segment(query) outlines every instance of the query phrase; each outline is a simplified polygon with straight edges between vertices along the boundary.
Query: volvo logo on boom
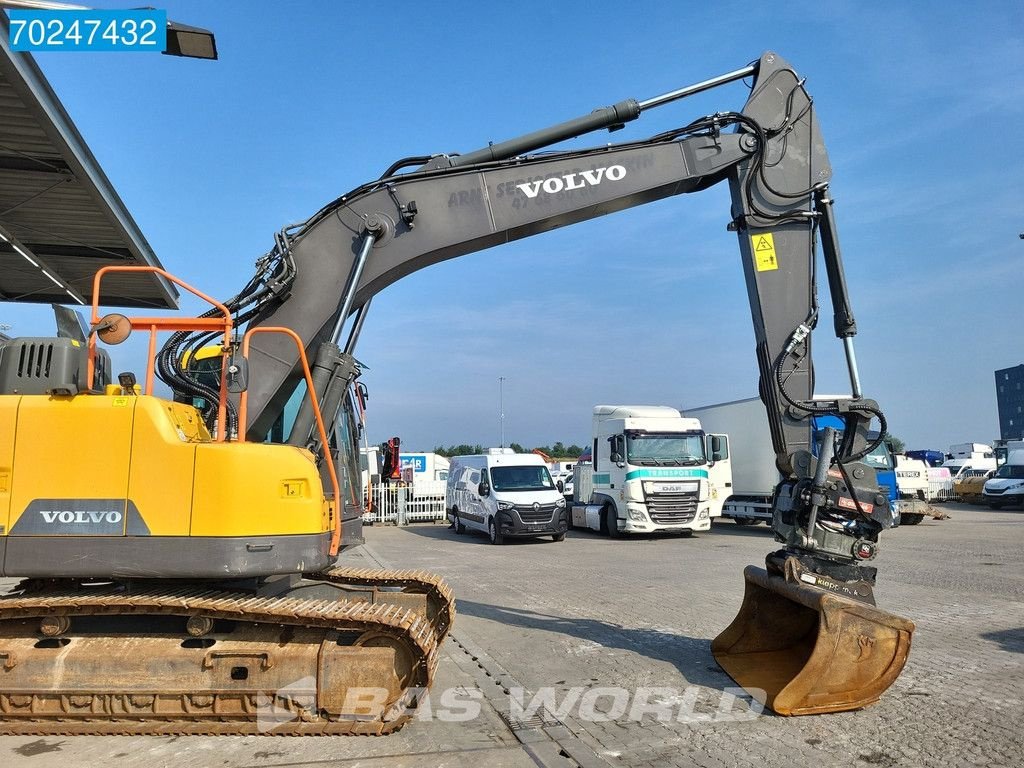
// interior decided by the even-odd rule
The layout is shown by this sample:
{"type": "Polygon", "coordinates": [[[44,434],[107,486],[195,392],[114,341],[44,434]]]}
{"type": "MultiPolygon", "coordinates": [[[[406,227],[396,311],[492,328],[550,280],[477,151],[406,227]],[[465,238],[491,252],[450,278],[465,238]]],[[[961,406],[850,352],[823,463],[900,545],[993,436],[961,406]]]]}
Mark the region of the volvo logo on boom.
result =
{"type": "Polygon", "coordinates": [[[545,193],[554,194],[567,190],[575,190],[590,186],[597,186],[605,180],[616,181],[623,179],[627,174],[626,168],[620,164],[605,167],[571,173],[561,176],[523,183],[515,185],[529,198],[536,198],[542,189],[545,193]]]}

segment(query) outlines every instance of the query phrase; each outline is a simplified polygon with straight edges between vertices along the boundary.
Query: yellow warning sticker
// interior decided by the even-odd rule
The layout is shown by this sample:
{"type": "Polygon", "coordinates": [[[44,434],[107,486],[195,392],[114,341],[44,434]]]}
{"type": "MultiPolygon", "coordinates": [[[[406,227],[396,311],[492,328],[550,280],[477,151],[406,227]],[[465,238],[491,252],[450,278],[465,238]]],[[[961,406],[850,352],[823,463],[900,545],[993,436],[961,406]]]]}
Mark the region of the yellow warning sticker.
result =
{"type": "Polygon", "coordinates": [[[128,407],[130,400],[128,397],[114,397],[112,401],[113,407],[128,407]]]}
{"type": "Polygon", "coordinates": [[[754,253],[756,270],[760,272],[779,269],[775,249],[773,235],[772,233],[761,233],[751,236],[752,248],[754,253]]]}

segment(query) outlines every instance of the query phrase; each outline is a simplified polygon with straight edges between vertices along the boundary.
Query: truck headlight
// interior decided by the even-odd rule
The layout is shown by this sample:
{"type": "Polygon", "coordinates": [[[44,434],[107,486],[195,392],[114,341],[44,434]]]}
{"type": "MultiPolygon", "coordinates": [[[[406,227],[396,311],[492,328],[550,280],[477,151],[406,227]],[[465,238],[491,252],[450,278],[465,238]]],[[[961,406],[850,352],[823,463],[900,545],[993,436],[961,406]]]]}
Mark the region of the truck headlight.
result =
{"type": "Polygon", "coordinates": [[[514,503],[506,501],[497,501],[497,509],[507,511],[514,509],[514,503]]]}
{"type": "Polygon", "coordinates": [[[699,512],[698,519],[703,520],[708,519],[709,517],[709,510],[705,509],[699,512]]]}
{"type": "Polygon", "coordinates": [[[561,509],[566,507],[566,503],[564,498],[559,498],[555,503],[556,508],[557,508],[561,509]]]}
{"type": "Polygon", "coordinates": [[[647,518],[643,508],[627,506],[627,515],[630,520],[637,522],[645,522],[647,518]]]}

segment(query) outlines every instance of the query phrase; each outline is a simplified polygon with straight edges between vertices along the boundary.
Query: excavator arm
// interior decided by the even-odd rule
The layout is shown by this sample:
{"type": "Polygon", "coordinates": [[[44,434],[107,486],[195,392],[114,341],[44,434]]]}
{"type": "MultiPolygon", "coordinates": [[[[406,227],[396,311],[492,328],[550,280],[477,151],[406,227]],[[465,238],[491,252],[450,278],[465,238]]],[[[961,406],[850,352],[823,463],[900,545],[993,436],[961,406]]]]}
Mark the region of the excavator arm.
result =
{"type": "MultiPolygon", "coordinates": [[[[885,435],[885,418],[875,402],[863,397],[852,341],[856,328],[846,286],[829,189],[831,171],[811,98],[792,66],[770,52],[748,67],[644,101],[628,100],[556,126],[462,155],[443,154],[398,160],[379,178],[335,199],[303,224],[281,231],[251,282],[228,303],[239,323],[293,328],[316,361],[312,379],[328,421],[343,409],[361,369],[353,354],[372,298],[390,284],[415,271],[447,259],[631,207],[728,182],[733,203],[728,226],[737,234],[755,334],[760,396],[766,408],[781,481],[775,490],[772,528],[782,548],[766,557],[766,570],[747,568],[745,600],[737,618],[711,645],[717,660],[736,680],[781,715],[854,709],[875,701],[900,672],[908,653],[913,623],[874,608],[875,569],[862,564],[874,557],[879,533],[892,525],[892,513],[872,468],[861,461],[885,435]],[[533,154],[558,142],[599,129],[612,130],[662,104],[749,76],[754,82],[743,110],[716,113],[644,140],[589,149],[533,154]],[[818,321],[817,245],[819,240],[833,308],[833,328],[845,351],[851,390],[849,396],[815,399],[810,336],[818,321]],[[816,429],[822,416],[841,427],[816,429]],[[868,437],[873,419],[879,422],[877,438],[868,437]]],[[[299,354],[284,337],[264,333],[254,338],[238,385],[248,387],[248,423],[238,427],[251,437],[266,435],[279,420],[299,378],[299,354]]],[[[311,399],[305,399],[287,441],[315,448],[311,399]]],[[[182,351],[203,340],[176,338],[165,347],[162,359],[170,370],[182,351]]],[[[185,394],[197,394],[185,374],[185,394]]]]}
{"type": "MultiPolygon", "coordinates": [[[[870,467],[858,461],[874,447],[867,435],[873,417],[883,418],[875,402],[862,398],[852,343],[856,329],[847,295],[828,187],[831,171],[810,96],[791,65],[769,52],[747,68],[643,102],[628,100],[567,123],[464,155],[443,155],[399,161],[381,178],[332,201],[303,225],[278,235],[272,261],[290,266],[282,287],[257,308],[252,324],[292,327],[316,354],[324,388],[346,358],[350,360],[337,392],[356,374],[350,358],[372,296],[406,275],[443,260],[674,195],[696,192],[727,180],[733,196],[729,227],[737,232],[755,332],[761,396],[767,410],[779,469],[787,480],[778,490],[775,530],[785,549],[773,562],[780,571],[789,555],[834,583],[860,582],[856,588],[836,587],[852,595],[869,595],[874,570],[849,568],[874,555],[879,531],[891,525],[891,514],[870,467]],[[743,111],[717,113],[645,140],[591,149],[539,154],[528,152],[593,129],[612,128],[666,102],[746,76],[755,78],[743,111]],[[814,400],[810,334],[817,321],[816,241],[820,238],[835,315],[835,331],[846,348],[852,392],[848,399],[814,400]],[[813,416],[838,415],[845,426],[837,443],[820,448],[827,456],[822,471],[812,442],[813,416]],[[342,330],[352,314],[356,317],[342,349],[342,330]],[[412,163],[415,170],[397,173],[412,163]]],[[[298,379],[298,354],[288,339],[268,334],[255,338],[249,356],[249,435],[264,435],[280,414],[298,379]]],[[[313,422],[308,411],[298,419],[291,438],[300,445],[308,442],[313,422]]],[[[340,398],[321,397],[330,416],[340,398]]]]}

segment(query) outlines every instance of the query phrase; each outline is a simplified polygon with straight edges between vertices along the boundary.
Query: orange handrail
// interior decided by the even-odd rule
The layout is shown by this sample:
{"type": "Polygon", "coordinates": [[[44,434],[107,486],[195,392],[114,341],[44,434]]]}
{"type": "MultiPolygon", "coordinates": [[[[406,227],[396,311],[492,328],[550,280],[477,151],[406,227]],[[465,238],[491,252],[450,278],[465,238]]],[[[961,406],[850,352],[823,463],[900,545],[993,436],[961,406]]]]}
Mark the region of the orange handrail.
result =
{"type": "MultiPolygon", "coordinates": [[[[222,357],[226,357],[230,348],[230,338],[233,325],[231,314],[226,306],[157,266],[123,266],[115,265],[101,268],[94,276],[91,325],[95,329],[100,320],[99,311],[100,285],[103,275],[112,272],[142,272],[158,274],[215,307],[223,314],[223,318],[179,317],[149,317],[127,318],[132,329],[148,328],[150,332],[145,395],[152,395],[154,383],[154,361],[156,353],[156,331],[215,330],[223,328],[224,334],[222,350],[222,357]]],[[[227,438],[227,366],[222,363],[218,410],[218,426],[216,441],[221,442],[227,438]]],[[[89,334],[87,360],[87,381],[89,389],[93,388],[95,367],[96,334],[93,329],[89,334]]]]}
{"type": "MultiPolygon", "coordinates": [[[[344,505],[334,464],[331,458],[328,438],[302,340],[297,333],[287,327],[257,327],[248,329],[243,338],[242,349],[242,356],[247,359],[251,337],[257,333],[282,333],[291,337],[295,342],[299,351],[304,375],[320,436],[324,459],[327,465],[335,501],[335,523],[332,533],[330,551],[332,557],[337,555],[340,546],[342,510],[344,505]]],[[[241,393],[239,406],[240,438],[244,441],[247,424],[247,398],[248,394],[247,390],[241,393]]]]}

